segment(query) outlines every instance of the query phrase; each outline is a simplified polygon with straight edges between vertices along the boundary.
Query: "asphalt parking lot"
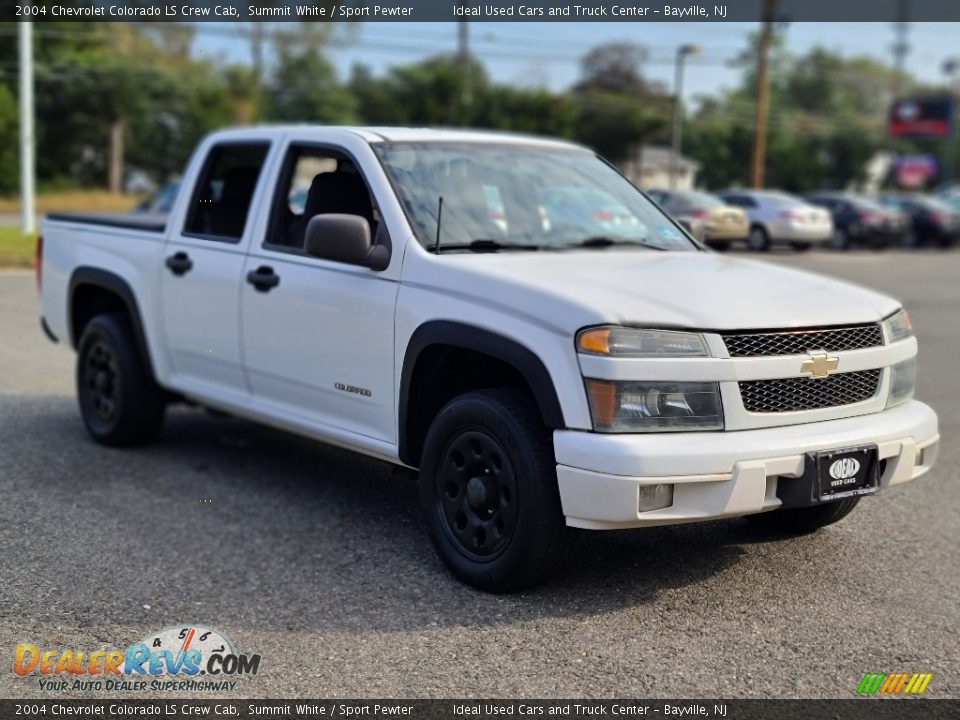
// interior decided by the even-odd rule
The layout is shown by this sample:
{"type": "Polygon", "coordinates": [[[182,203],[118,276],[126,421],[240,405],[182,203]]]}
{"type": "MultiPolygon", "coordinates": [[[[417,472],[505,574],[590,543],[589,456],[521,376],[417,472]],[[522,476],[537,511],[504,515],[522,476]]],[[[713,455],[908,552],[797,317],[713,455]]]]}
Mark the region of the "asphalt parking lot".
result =
{"type": "Polygon", "coordinates": [[[419,518],[413,480],[392,475],[389,466],[248,423],[184,408],[171,412],[160,442],[143,449],[117,451],[94,446],[82,430],[72,391],[72,354],[48,342],[39,330],[33,276],[22,272],[0,272],[0,656],[0,698],[40,697],[35,678],[15,678],[9,664],[18,641],[49,648],[122,648],[163,627],[196,622],[224,631],[240,650],[263,655],[260,675],[242,680],[234,697],[851,697],[864,672],[933,671],[926,696],[960,698],[960,558],[956,544],[960,525],[960,379],[960,252],[771,254],[770,261],[822,271],[900,296],[911,313],[922,346],[918,396],[939,410],[943,440],[939,466],[922,480],[866,501],[842,523],[805,538],[761,543],[741,520],[603,534],[584,534],[563,578],[531,593],[502,597],[483,595],[454,582],[431,551],[419,518]]]}

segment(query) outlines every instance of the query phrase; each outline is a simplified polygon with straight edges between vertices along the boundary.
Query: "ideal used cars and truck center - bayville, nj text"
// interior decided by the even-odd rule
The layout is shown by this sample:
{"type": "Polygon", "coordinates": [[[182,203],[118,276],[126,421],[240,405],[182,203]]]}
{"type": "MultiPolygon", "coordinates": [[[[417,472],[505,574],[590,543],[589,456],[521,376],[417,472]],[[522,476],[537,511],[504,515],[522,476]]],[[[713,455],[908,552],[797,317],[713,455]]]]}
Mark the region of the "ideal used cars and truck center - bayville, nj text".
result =
{"type": "Polygon", "coordinates": [[[511,591],[543,581],[566,555],[572,527],[593,530],[648,527],[743,516],[763,532],[800,534],[840,521],[863,499],[927,473],[939,448],[938,416],[914,397],[917,343],[907,311],[892,297],[825,277],[711,252],[593,151],[567,142],[498,133],[375,127],[300,126],[243,127],[211,133],[196,149],[171,212],[163,215],[48,214],[37,251],[43,327],[49,337],[76,350],[76,387],[82,420],[94,441],[115,446],[144,443],[157,436],[169,403],[186,402],[264,423],[418,471],[421,508],[436,551],[460,580],[489,591],[511,591]]]}

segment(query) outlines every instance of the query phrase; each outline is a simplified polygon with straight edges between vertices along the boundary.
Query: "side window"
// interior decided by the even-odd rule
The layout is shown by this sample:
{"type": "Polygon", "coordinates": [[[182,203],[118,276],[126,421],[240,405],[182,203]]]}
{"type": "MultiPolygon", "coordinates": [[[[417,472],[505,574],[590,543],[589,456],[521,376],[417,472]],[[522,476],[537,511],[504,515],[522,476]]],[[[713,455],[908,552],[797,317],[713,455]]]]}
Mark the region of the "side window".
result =
{"type": "Polygon", "coordinates": [[[314,215],[332,213],[359,215],[367,219],[371,229],[371,237],[376,238],[380,217],[368,187],[358,168],[346,154],[332,149],[307,146],[291,146],[284,161],[273,202],[270,225],[263,244],[270,247],[298,251],[303,251],[307,224],[314,215]]]}
{"type": "Polygon", "coordinates": [[[248,215],[253,194],[269,148],[269,143],[220,144],[211,149],[196,185],[184,228],[184,233],[229,241],[238,241],[242,236],[248,215]]]}

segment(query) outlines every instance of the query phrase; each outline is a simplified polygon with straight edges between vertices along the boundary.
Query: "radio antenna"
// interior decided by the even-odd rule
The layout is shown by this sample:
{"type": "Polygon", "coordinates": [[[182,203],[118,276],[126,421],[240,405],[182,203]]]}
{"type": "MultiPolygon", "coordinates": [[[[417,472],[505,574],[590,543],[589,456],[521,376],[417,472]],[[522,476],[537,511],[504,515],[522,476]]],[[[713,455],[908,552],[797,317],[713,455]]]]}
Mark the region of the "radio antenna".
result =
{"type": "Polygon", "coordinates": [[[434,254],[439,254],[440,241],[441,235],[441,222],[442,218],[443,196],[439,197],[438,207],[437,228],[434,249],[434,254]]]}

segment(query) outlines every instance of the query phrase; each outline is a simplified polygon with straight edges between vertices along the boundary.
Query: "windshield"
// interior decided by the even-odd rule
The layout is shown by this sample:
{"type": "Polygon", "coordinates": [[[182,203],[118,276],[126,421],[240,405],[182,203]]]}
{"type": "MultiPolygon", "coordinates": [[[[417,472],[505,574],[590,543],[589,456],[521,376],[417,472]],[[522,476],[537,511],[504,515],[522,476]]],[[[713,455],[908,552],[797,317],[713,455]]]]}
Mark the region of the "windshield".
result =
{"type": "Polygon", "coordinates": [[[665,215],[622,176],[597,157],[585,151],[487,143],[399,143],[374,146],[420,242],[431,250],[435,245],[440,214],[440,249],[560,249],[572,247],[605,247],[618,244],[645,246],[662,250],[697,250],[697,246],[665,215]]]}

